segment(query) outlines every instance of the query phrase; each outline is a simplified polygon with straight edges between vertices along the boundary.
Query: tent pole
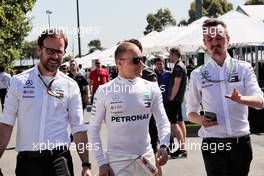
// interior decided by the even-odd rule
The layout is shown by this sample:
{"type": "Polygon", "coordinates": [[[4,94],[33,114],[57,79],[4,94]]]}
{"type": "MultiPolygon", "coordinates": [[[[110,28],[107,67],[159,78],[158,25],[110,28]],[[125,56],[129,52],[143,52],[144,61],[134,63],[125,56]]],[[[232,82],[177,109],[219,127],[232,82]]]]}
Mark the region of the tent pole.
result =
{"type": "Polygon", "coordinates": [[[256,65],[255,63],[255,70],[257,78],[258,81],[259,79],[259,65],[258,61],[259,63],[258,58],[258,46],[255,46],[255,57],[256,55],[255,61],[256,65]]]}

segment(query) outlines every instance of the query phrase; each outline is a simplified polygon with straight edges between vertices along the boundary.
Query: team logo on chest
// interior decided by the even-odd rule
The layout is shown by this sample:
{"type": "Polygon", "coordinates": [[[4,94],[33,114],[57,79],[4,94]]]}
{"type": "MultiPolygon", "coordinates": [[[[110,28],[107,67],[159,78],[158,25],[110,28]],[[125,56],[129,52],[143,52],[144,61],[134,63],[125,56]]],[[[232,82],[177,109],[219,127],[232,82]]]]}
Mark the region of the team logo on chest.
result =
{"type": "Polygon", "coordinates": [[[150,108],[151,104],[151,100],[150,93],[148,92],[144,92],[144,102],[145,108],[150,108]]]}

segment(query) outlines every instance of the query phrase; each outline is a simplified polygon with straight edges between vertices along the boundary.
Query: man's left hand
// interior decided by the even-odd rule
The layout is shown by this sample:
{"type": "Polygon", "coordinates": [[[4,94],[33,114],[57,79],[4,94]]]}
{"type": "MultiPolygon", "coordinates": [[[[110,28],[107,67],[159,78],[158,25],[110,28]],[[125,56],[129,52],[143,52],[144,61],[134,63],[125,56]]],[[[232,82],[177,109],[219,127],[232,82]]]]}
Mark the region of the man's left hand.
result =
{"type": "Polygon", "coordinates": [[[225,98],[231,99],[231,100],[236,102],[239,103],[241,102],[241,98],[242,96],[237,89],[234,89],[231,95],[225,95],[225,98]]]}
{"type": "Polygon", "coordinates": [[[91,171],[88,167],[83,167],[82,172],[82,176],[92,176],[91,171]]]}
{"type": "Polygon", "coordinates": [[[160,148],[157,153],[156,155],[158,163],[158,165],[162,166],[166,164],[168,160],[168,154],[165,148],[160,148]]]}

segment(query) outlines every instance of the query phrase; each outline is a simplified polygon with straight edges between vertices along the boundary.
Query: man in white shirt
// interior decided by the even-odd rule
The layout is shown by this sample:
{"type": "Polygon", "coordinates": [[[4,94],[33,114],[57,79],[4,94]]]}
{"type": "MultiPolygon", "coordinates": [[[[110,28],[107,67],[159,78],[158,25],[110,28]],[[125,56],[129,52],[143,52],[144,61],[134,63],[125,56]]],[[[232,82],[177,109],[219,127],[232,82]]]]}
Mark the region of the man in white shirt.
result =
{"type": "Polygon", "coordinates": [[[122,42],[117,48],[115,52],[115,58],[119,73],[118,77],[108,83],[100,86],[96,92],[93,105],[90,125],[89,130],[91,141],[99,144],[99,149],[95,151],[97,162],[99,166],[99,176],[110,176],[114,175],[119,176],[123,175],[136,176],[143,176],[149,173],[156,174],[155,159],[153,151],[150,142],[150,137],[148,132],[149,122],[152,112],[157,123],[160,143],[160,147],[157,153],[158,164],[163,165],[168,161],[168,154],[166,150],[169,143],[170,131],[170,125],[165,112],[162,101],[162,96],[159,88],[157,84],[152,82],[147,81],[141,78],[142,72],[144,65],[142,62],[143,58],[142,54],[137,45],[130,42],[122,42]],[[100,130],[103,120],[107,127],[107,151],[104,156],[100,135],[100,130]],[[151,165],[149,169],[145,168],[151,165]],[[148,161],[150,163],[145,165],[148,161]]]}
{"type": "Polygon", "coordinates": [[[68,125],[70,125],[74,140],[81,160],[83,164],[82,176],[91,176],[88,150],[86,148],[79,148],[78,146],[87,146],[88,140],[86,132],[87,128],[83,121],[83,116],[80,92],[76,82],[58,70],[63,61],[63,58],[68,42],[66,37],[61,30],[55,29],[48,29],[43,32],[38,39],[38,44],[37,51],[40,57],[40,61],[35,67],[13,77],[10,82],[10,85],[5,103],[4,115],[0,119],[0,159],[3,154],[10,139],[13,127],[17,119],[16,149],[18,152],[17,158],[16,173],[17,176],[45,176],[50,175],[54,176],[59,175],[73,175],[73,168],[72,159],[69,151],[70,139],[67,130],[68,125]]]}
{"type": "Polygon", "coordinates": [[[5,72],[5,68],[2,66],[0,66],[0,97],[2,109],[2,112],[4,108],[4,104],[5,98],[9,84],[11,76],[9,76],[11,75],[5,72]]]}
{"type": "Polygon", "coordinates": [[[187,105],[187,111],[190,121],[194,122],[201,125],[199,132],[199,136],[203,137],[202,152],[206,170],[208,176],[212,176],[235,175],[244,176],[248,175],[252,158],[252,151],[249,134],[248,110],[248,106],[258,109],[262,109],[264,100],[263,93],[259,86],[253,69],[250,63],[234,59],[229,56],[227,51],[227,47],[230,38],[227,31],[227,26],[223,21],[215,19],[207,19],[203,25],[203,38],[204,44],[210,55],[209,61],[202,66],[194,70],[191,75],[187,105]],[[200,103],[202,104],[204,115],[199,115],[200,107],[200,103]]]}

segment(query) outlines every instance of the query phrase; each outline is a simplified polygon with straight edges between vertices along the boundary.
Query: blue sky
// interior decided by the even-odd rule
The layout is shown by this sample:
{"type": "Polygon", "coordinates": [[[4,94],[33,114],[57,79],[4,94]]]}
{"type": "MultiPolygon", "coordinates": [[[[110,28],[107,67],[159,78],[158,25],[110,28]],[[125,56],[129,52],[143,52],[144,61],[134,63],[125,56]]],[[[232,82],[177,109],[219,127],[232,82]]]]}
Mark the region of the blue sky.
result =
{"type": "MultiPolygon", "coordinates": [[[[82,50],[82,54],[87,53],[88,49],[87,45],[91,39],[100,39],[104,48],[109,48],[117,43],[117,42],[132,38],[139,38],[143,36],[143,32],[147,24],[146,19],[147,14],[156,12],[160,8],[169,8],[177,22],[183,19],[188,19],[188,12],[190,5],[194,0],[92,0],[79,0],[80,24],[84,34],[81,39],[82,50]]],[[[67,51],[70,54],[76,55],[78,51],[77,46],[77,41],[76,28],[77,24],[76,7],[76,0],[37,0],[32,12],[28,13],[28,17],[33,17],[32,23],[33,29],[32,31],[26,39],[29,41],[37,39],[38,33],[48,26],[48,15],[46,14],[46,10],[53,11],[50,16],[51,26],[63,28],[66,32],[69,39],[69,45],[67,51]]],[[[246,0],[229,0],[235,8],[239,5],[243,5],[246,0]]]]}

